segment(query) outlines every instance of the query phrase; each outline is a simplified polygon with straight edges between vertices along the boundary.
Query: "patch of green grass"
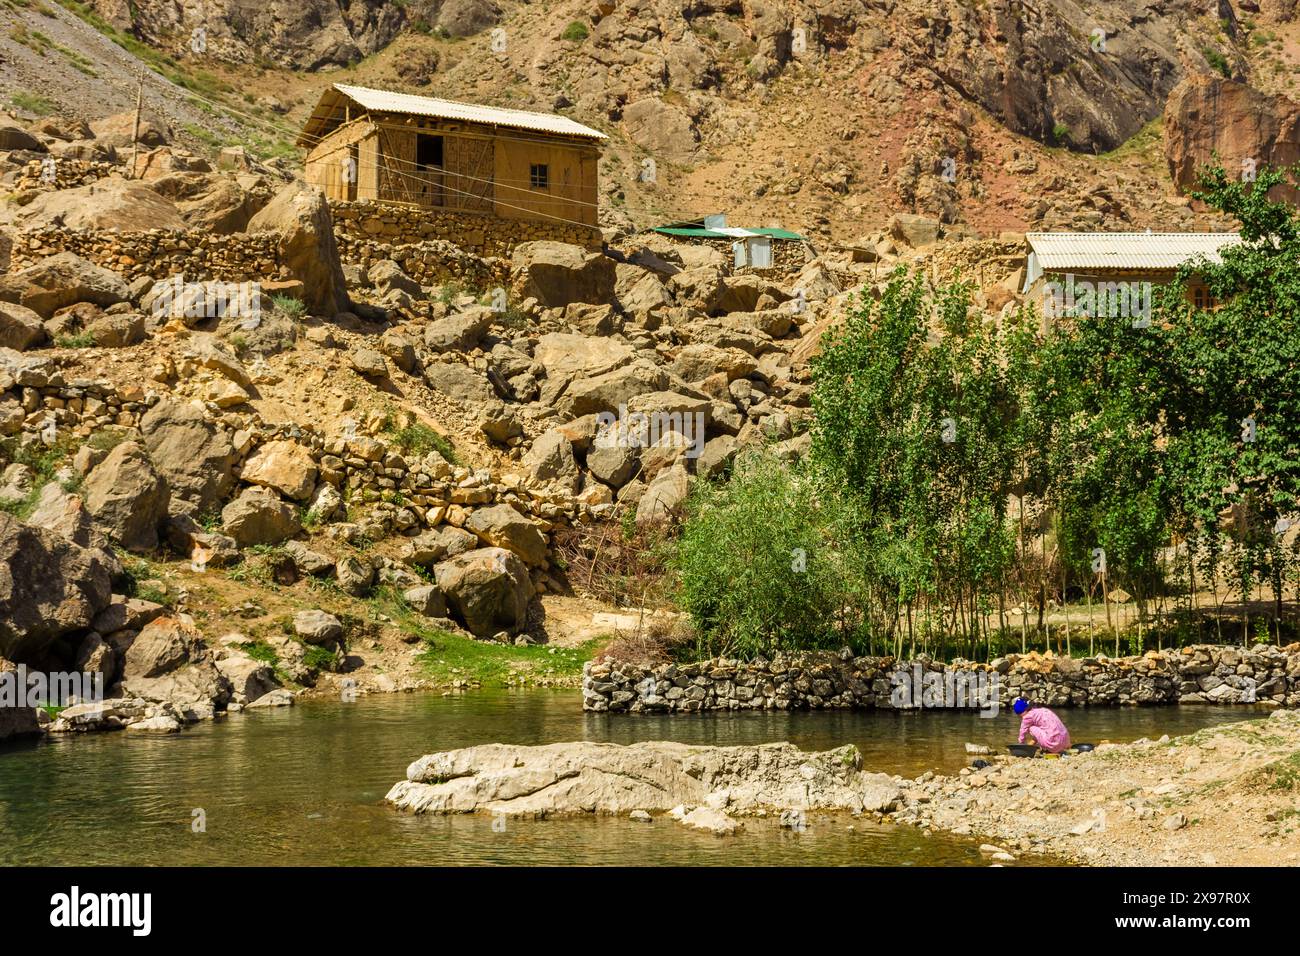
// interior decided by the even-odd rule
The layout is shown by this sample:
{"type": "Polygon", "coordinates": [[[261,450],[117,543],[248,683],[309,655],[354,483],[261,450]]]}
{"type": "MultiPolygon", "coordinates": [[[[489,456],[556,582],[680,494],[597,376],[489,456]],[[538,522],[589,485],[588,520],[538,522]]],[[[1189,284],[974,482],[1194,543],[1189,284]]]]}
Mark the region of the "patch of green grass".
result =
{"type": "MultiPolygon", "coordinates": [[[[31,489],[24,498],[18,501],[0,503],[0,509],[21,519],[28,517],[34,509],[42,488],[51,481],[56,480],[56,474],[68,457],[74,447],[72,438],[65,435],[49,446],[39,443],[29,443],[24,445],[11,438],[0,441],[0,470],[11,464],[25,465],[33,473],[31,489]]],[[[80,478],[60,483],[65,490],[72,491],[79,485],[80,478]]]]}
{"type": "Polygon", "coordinates": [[[457,455],[450,441],[432,428],[422,423],[417,422],[403,427],[388,426],[385,431],[405,455],[422,457],[430,452],[436,452],[450,464],[457,465],[457,455]]]}
{"type": "Polygon", "coordinates": [[[477,640],[426,627],[426,635],[422,635],[426,648],[416,659],[427,677],[441,684],[449,684],[457,679],[479,684],[484,687],[502,687],[510,684],[512,678],[578,679],[584,662],[591,659],[601,641],[594,640],[576,648],[551,649],[543,645],[516,646],[477,640]]]}
{"type": "Polygon", "coordinates": [[[90,4],[73,0],[56,0],[60,4],[110,40],[142,61],[154,70],[175,84],[193,92],[211,98],[235,92],[230,85],[219,80],[209,72],[179,63],[173,58],[131,35],[120,31],[103,18],[90,4]]]}
{"type": "Polygon", "coordinates": [[[1163,117],[1157,117],[1146,124],[1130,138],[1112,150],[1099,154],[1100,159],[1114,161],[1122,161],[1132,158],[1145,158],[1153,154],[1153,150],[1157,150],[1163,139],[1163,117]]]}
{"type": "Polygon", "coordinates": [[[1231,67],[1226,57],[1218,51],[1211,48],[1205,48],[1201,51],[1211,66],[1225,78],[1231,78],[1231,67]]]}
{"type": "Polygon", "coordinates": [[[239,648],[252,659],[274,666],[279,664],[279,656],[271,645],[263,641],[257,640],[237,644],[239,648]]]}
{"type": "Polygon", "coordinates": [[[92,433],[85,441],[86,445],[94,450],[109,451],[131,438],[125,429],[105,428],[92,433]]]}
{"type": "Polygon", "coordinates": [[[1300,752],[1294,752],[1286,756],[1263,766],[1258,772],[1267,782],[1268,790],[1279,791],[1292,791],[1300,789],[1300,752]]]}
{"type": "Polygon", "coordinates": [[[314,670],[332,671],[337,663],[334,652],[323,647],[312,645],[307,645],[304,652],[303,661],[304,666],[314,670]]]}
{"type": "Polygon", "coordinates": [[[77,334],[59,336],[56,340],[56,345],[61,348],[80,349],[91,348],[95,346],[96,342],[93,334],[87,332],[75,333],[77,334]]]}
{"type": "Polygon", "coordinates": [[[55,104],[48,98],[35,94],[19,91],[10,95],[9,99],[11,104],[20,111],[30,113],[39,116],[47,116],[53,114],[56,110],[55,104]]]}
{"type": "Polygon", "coordinates": [[[124,568],[128,577],[124,592],[127,596],[169,607],[174,604],[175,598],[164,588],[149,582],[161,579],[161,575],[151,562],[143,558],[134,557],[124,561],[124,568]]]}
{"type": "Polygon", "coordinates": [[[302,318],[306,312],[306,305],[299,299],[283,295],[273,295],[271,299],[274,308],[281,313],[291,318],[302,318]]]}
{"type": "Polygon", "coordinates": [[[385,617],[404,632],[418,636],[425,646],[416,661],[427,678],[446,686],[459,679],[485,687],[505,687],[521,678],[578,681],[584,664],[605,641],[596,639],[575,648],[550,648],[544,645],[514,646],[453,634],[431,624],[407,604],[399,591],[391,587],[380,587],[367,601],[370,619],[385,617]]]}
{"type": "Polygon", "coordinates": [[[192,137],[214,153],[220,150],[225,144],[223,139],[205,127],[195,124],[184,124],[182,128],[192,137]]]}

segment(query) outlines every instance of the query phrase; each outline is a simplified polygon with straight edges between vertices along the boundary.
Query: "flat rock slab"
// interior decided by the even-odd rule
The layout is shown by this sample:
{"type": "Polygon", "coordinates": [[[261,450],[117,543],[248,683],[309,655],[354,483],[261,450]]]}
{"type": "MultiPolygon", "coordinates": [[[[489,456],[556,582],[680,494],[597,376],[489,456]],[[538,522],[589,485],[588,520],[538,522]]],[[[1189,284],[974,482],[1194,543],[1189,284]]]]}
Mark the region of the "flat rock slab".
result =
{"type": "Polygon", "coordinates": [[[644,742],[628,745],[593,742],[575,742],[536,746],[492,744],[427,755],[410,764],[406,779],[393,786],[385,800],[398,809],[413,813],[488,813],[539,817],[580,813],[627,814],[634,810],[667,812],[674,808],[707,806],[731,814],[743,815],[772,810],[834,810],[856,812],[890,810],[899,800],[900,790],[893,776],[861,772],[861,754],[851,745],[820,753],[807,753],[786,742],[747,747],[707,747],[668,742],[644,742]]]}

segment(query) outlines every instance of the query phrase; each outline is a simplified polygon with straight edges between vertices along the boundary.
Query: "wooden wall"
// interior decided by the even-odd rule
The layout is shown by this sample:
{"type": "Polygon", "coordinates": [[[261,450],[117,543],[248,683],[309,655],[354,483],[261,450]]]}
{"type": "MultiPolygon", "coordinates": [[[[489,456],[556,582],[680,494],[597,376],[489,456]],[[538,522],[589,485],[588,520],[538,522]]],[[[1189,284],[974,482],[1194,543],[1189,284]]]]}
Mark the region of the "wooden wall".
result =
{"type": "Polygon", "coordinates": [[[308,184],[321,188],[329,199],[339,200],[374,198],[364,192],[369,175],[372,190],[377,155],[372,142],[377,131],[368,122],[360,121],[341,126],[322,139],[308,154],[305,161],[304,175],[308,184]],[[356,159],[356,183],[349,183],[345,174],[349,155],[356,159]]]}
{"type": "Polygon", "coordinates": [[[537,213],[594,226],[596,221],[598,151],[595,147],[565,142],[524,141],[504,139],[498,141],[496,152],[496,214],[504,218],[533,218],[537,213]],[[544,191],[530,189],[530,169],[533,164],[548,165],[549,188],[544,191]]]}

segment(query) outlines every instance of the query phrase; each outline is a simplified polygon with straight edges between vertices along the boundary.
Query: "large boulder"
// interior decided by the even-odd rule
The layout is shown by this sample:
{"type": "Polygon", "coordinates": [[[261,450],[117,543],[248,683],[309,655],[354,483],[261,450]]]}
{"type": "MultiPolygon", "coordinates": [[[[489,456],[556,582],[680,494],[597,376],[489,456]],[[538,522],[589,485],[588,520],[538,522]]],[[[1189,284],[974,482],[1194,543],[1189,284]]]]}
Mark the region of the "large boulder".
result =
{"type": "Polygon", "coordinates": [[[475,306],[465,310],[454,312],[429,323],[424,332],[424,340],[427,347],[437,352],[456,351],[468,351],[478,344],[497,316],[488,306],[475,306]]]}
{"type": "Polygon", "coordinates": [[[296,182],[286,187],[249,221],[247,232],[252,233],[272,232],[278,235],[279,262],[292,278],[302,281],[305,290],[304,301],[310,313],[331,316],[349,309],[350,302],[334,236],[331,212],[324,195],[320,190],[296,182]]]}
{"type": "Polygon", "coordinates": [[[34,508],[26,519],[28,524],[52,531],[83,547],[97,546],[103,542],[93,529],[93,524],[82,497],[68,492],[58,481],[50,481],[41,488],[34,508]]]}
{"type": "Polygon", "coordinates": [[[681,511],[689,492],[689,477],[683,464],[679,463],[663,470],[651,483],[638,503],[635,519],[638,526],[645,526],[663,523],[681,511]]]}
{"type": "Polygon", "coordinates": [[[502,631],[516,633],[525,627],[532,588],[527,569],[523,562],[509,550],[497,547],[474,549],[445,561],[435,567],[436,583],[446,597],[450,608],[470,632],[479,637],[490,637],[502,631]]]}
{"type": "Polygon", "coordinates": [[[560,411],[571,417],[603,412],[617,413],[620,405],[626,405],[634,396],[664,390],[671,383],[668,374],[661,368],[645,360],[638,360],[629,364],[600,375],[577,380],[571,383],[557,404],[560,411]]]}
{"type": "Polygon", "coordinates": [[[294,634],[305,643],[321,646],[328,646],[336,644],[343,638],[345,631],[343,624],[337,617],[320,609],[304,609],[295,614],[293,620],[294,634]]]}
{"type": "Polygon", "coordinates": [[[154,678],[175,670],[191,660],[199,652],[200,638],[191,623],[177,616],[165,615],[155,618],[143,627],[126,648],[123,655],[122,675],[124,680],[136,678],[154,678]]]}
{"type": "Polygon", "coordinates": [[[43,192],[17,211],[14,217],[14,224],[27,232],[54,226],[70,229],[99,230],[116,230],[124,232],[143,232],[152,229],[185,230],[186,222],[175,205],[142,181],[107,178],[82,186],[43,192]]]}
{"type": "Polygon", "coordinates": [[[158,147],[166,145],[171,137],[171,131],[166,122],[159,114],[148,112],[141,114],[133,109],[108,116],[91,123],[90,128],[95,138],[99,143],[116,148],[127,149],[138,143],[142,147],[158,147]]]}
{"type": "Polygon", "coordinates": [[[545,370],[548,383],[554,386],[580,378],[588,378],[605,373],[628,363],[634,358],[634,350],[627,343],[612,339],[568,333],[550,333],[540,337],[534,350],[534,358],[545,370]]]}
{"type": "Polygon", "coordinates": [[[422,534],[412,539],[404,546],[401,557],[405,563],[428,569],[449,558],[478,548],[478,538],[472,533],[450,525],[443,525],[422,534]]]}
{"type": "Polygon", "coordinates": [[[223,532],[233,538],[240,547],[277,544],[291,537],[302,528],[296,509],[269,489],[258,486],[251,486],[243,490],[240,495],[225,506],[221,512],[223,532]]]}
{"type": "Polygon", "coordinates": [[[221,426],[210,420],[201,406],[162,400],[142,417],[140,426],[146,447],[155,466],[166,479],[174,497],[183,500],[201,514],[213,510],[228,494],[234,486],[234,468],[237,452],[229,436],[221,426]]]}
{"type": "Polygon", "coordinates": [[[0,298],[17,302],[47,319],[60,309],[85,301],[105,308],[128,299],[127,283],[117,273],[94,264],[71,252],[63,252],[47,257],[7,277],[0,289],[0,298]]]}
{"type": "Polygon", "coordinates": [[[48,337],[41,316],[33,310],[15,302],[0,302],[0,347],[12,348],[20,352],[44,344],[48,337]]]}
{"type": "Polygon", "coordinates": [[[594,439],[586,460],[587,468],[596,479],[615,489],[620,488],[636,476],[641,467],[640,454],[643,443],[642,437],[624,424],[619,423],[607,427],[594,439]]]}
{"type": "Polygon", "coordinates": [[[245,462],[241,471],[242,481],[271,488],[295,500],[304,501],[309,499],[315,487],[318,469],[308,449],[296,442],[285,440],[275,440],[263,443],[245,462]]]}
{"type": "Polygon", "coordinates": [[[430,362],[425,366],[424,376],[429,386],[463,403],[476,404],[491,402],[497,399],[496,393],[487,378],[481,373],[463,364],[456,362],[430,362]]]}
{"type": "Polygon", "coordinates": [[[109,565],[101,551],[83,548],[54,532],[28,525],[8,513],[0,512],[0,656],[21,662],[36,656],[62,635],[89,628],[96,615],[109,606],[112,593],[109,565]]]}
{"type": "Polygon", "coordinates": [[[736,747],[717,747],[658,741],[622,745],[604,742],[582,741],[534,746],[491,744],[423,756],[407,768],[406,779],[394,785],[385,800],[408,813],[486,813],[528,816],[579,815],[595,813],[626,815],[636,810],[680,813],[679,807],[712,808],[722,806],[743,815],[789,811],[834,810],[857,813],[894,807],[901,801],[900,788],[889,775],[863,772],[861,754],[853,744],[822,752],[805,752],[788,742],[736,747]]]}
{"type": "Polygon", "coordinates": [[[529,518],[507,504],[500,504],[495,506],[476,509],[466,522],[465,528],[479,537],[486,545],[509,550],[531,565],[537,566],[544,565],[546,558],[546,540],[538,526],[529,518]]]}
{"type": "Polygon", "coordinates": [[[154,550],[159,544],[158,529],[167,516],[170,494],[166,481],[158,472],[143,448],[133,442],[123,442],[114,447],[100,464],[87,475],[83,488],[85,505],[96,527],[110,539],[129,551],[142,552],[154,550]]]}
{"type": "Polygon", "coordinates": [[[177,209],[191,231],[216,235],[227,235],[245,231],[252,218],[266,204],[265,192],[245,190],[237,180],[225,176],[201,177],[209,188],[193,198],[176,202],[177,209]]]}
{"type": "Polygon", "coordinates": [[[10,123],[0,123],[0,149],[6,152],[15,151],[24,151],[45,153],[47,149],[43,142],[30,132],[10,123]]]}
{"type": "Polygon", "coordinates": [[[511,281],[517,295],[523,298],[533,298],[546,308],[562,308],[574,302],[603,303],[613,301],[616,277],[615,262],[601,253],[591,252],[580,246],[547,240],[519,244],[513,251],[511,266],[511,281]]]}
{"type": "Polygon", "coordinates": [[[244,653],[233,653],[217,661],[215,666],[222,676],[230,683],[234,696],[240,703],[249,704],[280,687],[273,670],[268,664],[253,658],[244,653]]]}
{"type": "Polygon", "coordinates": [[[573,443],[558,430],[552,430],[536,439],[522,461],[533,477],[543,484],[554,485],[566,490],[571,494],[577,492],[581,477],[574,455],[573,443]]]}
{"type": "Polygon", "coordinates": [[[656,97],[649,97],[632,103],[623,109],[623,119],[630,139],[644,150],[675,164],[689,164],[693,162],[698,144],[696,125],[688,114],[676,106],[656,97]]]}
{"type": "Polygon", "coordinates": [[[725,372],[728,382],[748,377],[758,368],[758,363],[751,355],[740,349],[732,348],[721,348],[703,343],[695,343],[682,347],[672,365],[673,372],[687,382],[699,382],[719,372],[725,372]]]}

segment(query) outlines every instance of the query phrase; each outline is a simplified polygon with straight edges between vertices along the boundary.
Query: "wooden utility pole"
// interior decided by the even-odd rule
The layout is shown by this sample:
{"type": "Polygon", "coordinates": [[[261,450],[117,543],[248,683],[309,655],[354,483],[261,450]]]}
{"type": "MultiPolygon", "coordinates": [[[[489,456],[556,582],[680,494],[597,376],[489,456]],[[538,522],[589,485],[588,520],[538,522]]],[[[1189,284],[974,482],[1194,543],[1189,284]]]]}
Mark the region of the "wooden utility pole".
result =
{"type": "Polygon", "coordinates": [[[137,102],[134,123],[133,133],[131,179],[137,178],[138,139],[141,117],[144,74],[142,69],[140,74],[137,95],[137,102]]]}

